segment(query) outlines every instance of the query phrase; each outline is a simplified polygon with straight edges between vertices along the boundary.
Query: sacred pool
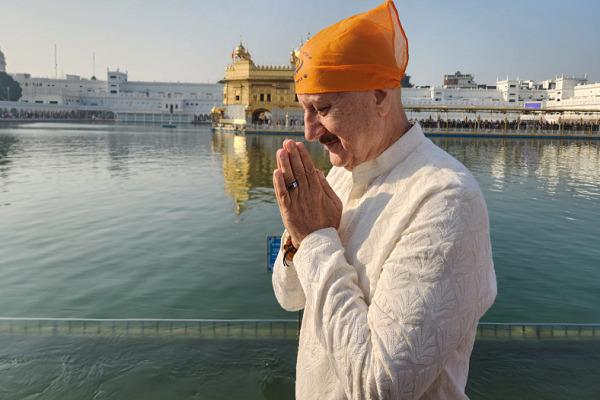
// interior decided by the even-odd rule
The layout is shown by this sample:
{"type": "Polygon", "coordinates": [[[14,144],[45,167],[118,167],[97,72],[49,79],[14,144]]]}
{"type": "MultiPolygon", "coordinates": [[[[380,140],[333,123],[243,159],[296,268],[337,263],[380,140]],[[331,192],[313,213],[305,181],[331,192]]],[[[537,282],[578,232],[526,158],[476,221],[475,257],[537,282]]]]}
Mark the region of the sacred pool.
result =
{"type": "MultiPolygon", "coordinates": [[[[151,125],[28,123],[0,125],[0,318],[0,399],[36,398],[42,392],[44,399],[118,398],[137,399],[231,399],[292,399],[293,395],[298,314],[284,312],[275,301],[267,268],[267,237],[283,231],[273,194],[271,173],[276,166],[274,155],[284,136],[216,133],[205,127],[166,129],[151,125]]],[[[600,140],[433,138],[434,142],[464,163],[477,178],[488,204],[499,296],[482,322],[472,358],[467,394],[477,399],[534,398],[584,398],[600,391],[596,373],[600,368],[600,315],[598,223],[600,204],[600,140]]],[[[328,169],[328,156],[318,145],[307,145],[320,168],[328,169]]]]}

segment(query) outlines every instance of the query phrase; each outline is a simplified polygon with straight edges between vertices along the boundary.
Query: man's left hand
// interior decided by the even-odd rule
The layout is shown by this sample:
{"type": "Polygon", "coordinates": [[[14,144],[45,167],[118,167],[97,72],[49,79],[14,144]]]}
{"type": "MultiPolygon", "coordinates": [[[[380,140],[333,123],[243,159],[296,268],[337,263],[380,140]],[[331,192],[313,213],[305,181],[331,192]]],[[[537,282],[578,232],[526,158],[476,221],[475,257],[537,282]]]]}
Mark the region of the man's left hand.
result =
{"type": "Polygon", "coordinates": [[[330,186],[322,172],[316,169],[309,153],[303,143],[286,140],[283,144],[283,148],[277,151],[277,157],[278,169],[273,172],[273,181],[278,204],[284,225],[291,237],[293,246],[298,248],[305,237],[318,230],[331,227],[338,229],[340,223],[342,211],[342,202],[330,186]],[[292,187],[294,181],[298,184],[292,187]]]}

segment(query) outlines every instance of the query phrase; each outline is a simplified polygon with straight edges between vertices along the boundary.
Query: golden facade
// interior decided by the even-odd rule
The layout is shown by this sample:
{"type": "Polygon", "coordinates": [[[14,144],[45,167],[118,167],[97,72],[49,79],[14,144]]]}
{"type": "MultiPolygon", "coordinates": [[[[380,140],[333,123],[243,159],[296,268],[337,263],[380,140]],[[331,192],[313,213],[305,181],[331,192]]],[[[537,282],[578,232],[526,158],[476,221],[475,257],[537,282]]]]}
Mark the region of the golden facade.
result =
{"type": "Polygon", "coordinates": [[[239,109],[238,114],[234,118],[243,118],[249,123],[284,123],[283,119],[297,118],[302,112],[295,93],[294,82],[294,57],[293,53],[288,66],[266,66],[256,65],[253,61],[250,54],[241,43],[232,53],[232,64],[228,65],[225,71],[223,104],[228,110],[239,109]]]}

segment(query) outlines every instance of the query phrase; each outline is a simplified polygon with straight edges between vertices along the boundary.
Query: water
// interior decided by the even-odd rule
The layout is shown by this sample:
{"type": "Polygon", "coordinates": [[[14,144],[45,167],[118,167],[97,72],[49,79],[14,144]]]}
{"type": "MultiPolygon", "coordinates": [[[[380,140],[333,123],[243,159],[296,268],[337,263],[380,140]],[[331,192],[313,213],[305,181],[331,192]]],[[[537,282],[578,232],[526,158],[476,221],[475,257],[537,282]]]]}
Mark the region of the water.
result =
{"type": "MultiPolygon", "coordinates": [[[[0,125],[0,316],[122,318],[294,318],[276,305],[266,269],[266,236],[282,230],[271,187],[271,173],[275,167],[274,152],[284,138],[275,136],[234,136],[197,128],[167,130],[152,126],[50,124],[0,125]]],[[[490,212],[494,253],[499,290],[498,300],[484,320],[500,322],[600,322],[599,260],[600,256],[600,142],[584,141],[473,139],[437,139],[433,140],[468,166],[481,184],[490,212]]],[[[295,342],[251,342],[109,338],[40,338],[1,336],[0,343],[0,398],[230,398],[284,398],[292,396],[295,355],[295,342]]],[[[584,364],[600,368],[600,360],[589,350],[595,343],[511,343],[486,341],[477,343],[473,356],[469,392],[474,398],[494,398],[546,390],[546,398],[566,398],[568,393],[600,393],[593,377],[585,374],[584,364]]],[[[328,168],[327,154],[318,146],[308,146],[320,168],[328,168]]]]}

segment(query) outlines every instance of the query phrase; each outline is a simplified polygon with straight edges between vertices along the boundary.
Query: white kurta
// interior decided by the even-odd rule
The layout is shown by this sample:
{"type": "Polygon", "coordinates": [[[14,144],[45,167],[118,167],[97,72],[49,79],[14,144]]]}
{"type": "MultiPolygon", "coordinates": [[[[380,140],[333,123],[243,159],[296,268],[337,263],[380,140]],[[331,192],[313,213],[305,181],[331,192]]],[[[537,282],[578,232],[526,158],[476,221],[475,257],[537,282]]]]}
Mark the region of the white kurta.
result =
{"type": "Polygon", "coordinates": [[[357,166],[352,172],[334,166],[327,179],[344,204],[341,225],[338,231],[332,228],[315,231],[304,239],[290,266],[284,267],[280,251],[273,274],[273,285],[276,297],[283,308],[290,311],[304,309],[297,362],[296,399],[464,399],[470,356],[475,338],[477,322],[494,301],[497,290],[490,243],[488,215],[484,199],[476,181],[465,167],[426,138],[418,123],[376,159],[357,166]]]}

